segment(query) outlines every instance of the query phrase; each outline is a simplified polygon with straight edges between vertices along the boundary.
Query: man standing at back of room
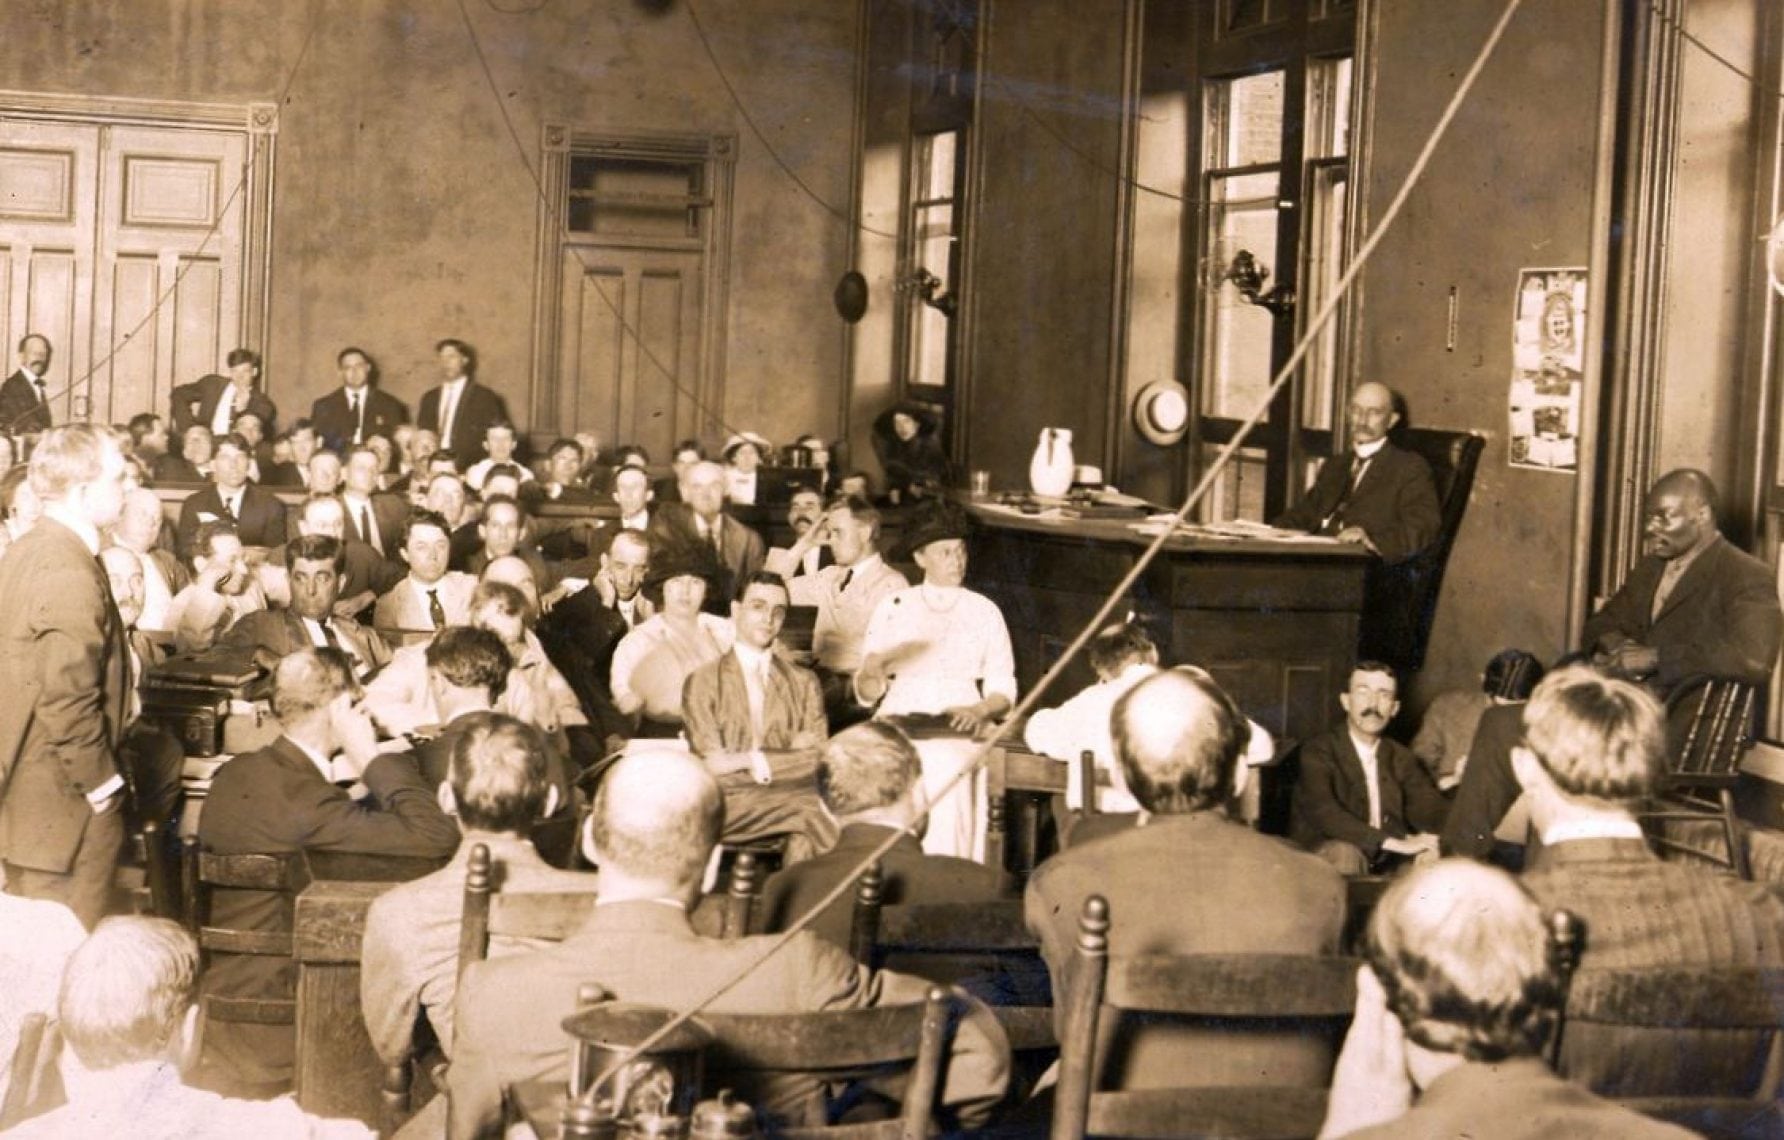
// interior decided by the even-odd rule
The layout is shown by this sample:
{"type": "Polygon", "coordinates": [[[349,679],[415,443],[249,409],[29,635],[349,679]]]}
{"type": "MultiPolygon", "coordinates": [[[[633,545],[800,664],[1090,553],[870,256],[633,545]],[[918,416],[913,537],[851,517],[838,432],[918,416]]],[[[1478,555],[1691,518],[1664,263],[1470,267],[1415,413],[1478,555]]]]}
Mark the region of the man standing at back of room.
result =
{"type": "Polygon", "coordinates": [[[452,452],[464,470],[485,456],[486,432],[491,424],[508,419],[502,397],[474,379],[475,355],[469,344],[449,337],[435,345],[443,379],[441,385],[422,395],[417,418],[418,426],[436,433],[442,448],[452,452]]]}
{"type": "Polygon", "coordinates": [[[1431,469],[1421,456],[1393,444],[1387,436],[1400,420],[1392,390],[1374,382],[1359,385],[1352,394],[1347,414],[1351,448],[1324,463],[1313,485],[1301,501],[1272,521],[1276,527],[1334,536],[1341,541],[1360,544],[1387,563],[1403,562],[1431,544],[1441,528],[1441,512],[1431,469]]]}
{"type": "Polygon", "coordinates": [[[365,350],[349,346],[337,354],[337,367],[342,383],[341,387],[318,398],[313,404],[310,419],[326,447],[342,454],[374,435],[390,435],[398,426],[408,422],[408,410],[399,399],[372,384],[376,368],[365,350]]]}
{"type": "Polygon", "coordinates": [[[0,433],[16,436],[31,435],[48,430],[52,425],[52,414],[46,373],[53,355],[49,341],[43,335],[32,333],[22,338],[18,345],[20,367],[0,385],[0,433]]]}
{"type": "Polygon", "coordinates": [[[128,718],[128,650],[124,629],[98,558],[100,531],[118,520],[124,497],[124,458],[114,437],[87,424],[46,431],[30,461],[31,486],[43,504],[44,514],[0,559],[0,717],[0,849],[9,893],[65,903],[90,928],[103,913],[123,836],[121,813],[124,785],[117,763],[117,747],[128,718]]]}

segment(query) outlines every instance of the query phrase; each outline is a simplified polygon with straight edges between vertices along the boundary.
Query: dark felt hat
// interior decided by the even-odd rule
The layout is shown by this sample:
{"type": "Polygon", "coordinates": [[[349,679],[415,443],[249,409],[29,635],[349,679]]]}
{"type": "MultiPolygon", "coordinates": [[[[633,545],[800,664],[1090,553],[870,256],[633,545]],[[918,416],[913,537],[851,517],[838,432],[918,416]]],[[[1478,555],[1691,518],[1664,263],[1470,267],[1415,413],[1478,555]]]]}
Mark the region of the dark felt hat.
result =
{"type": "Polygon", "coordinates": [[[644,585],[648,589],[655,590],[670,579],[681,576],[693,576],[707,581],[709,592],[721,579],[724,569],[711,546],[705,543],[690,541],[680,541],[653,546],[644,585]]]}
{"type": "Polygon", "coordinates": [[[934,542],[950,539],[965,539],[970,536],[972,527],[971,520],[964,510],[952,502],[944,499],[929,499],[908,521],[899,544],[898,557],[908,560],[924,547],[934,542]]]}

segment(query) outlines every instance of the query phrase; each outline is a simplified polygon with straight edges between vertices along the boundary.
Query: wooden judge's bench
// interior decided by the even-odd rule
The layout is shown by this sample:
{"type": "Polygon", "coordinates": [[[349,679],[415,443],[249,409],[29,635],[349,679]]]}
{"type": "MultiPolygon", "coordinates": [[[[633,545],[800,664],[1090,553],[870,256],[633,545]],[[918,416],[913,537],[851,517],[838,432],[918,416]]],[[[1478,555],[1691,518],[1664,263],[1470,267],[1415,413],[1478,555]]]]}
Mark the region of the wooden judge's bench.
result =
{"type": "MultiPolygon", "coordinates": [[[[1173,536],[1113,613],[1112,621],[1134,612],[1159,644],[1162,664],[1196,664],[1208,670],[1249,716],[1283,740],[1302,740],[1326,728],[1355,657],[1369,556],[1357,546],[1313,538],[1296,540],[1173,536]]],[[[1135,563],[1152,539],[1125,519],[1034,517],[994,505],[971,505],[976,525],[967,584],[998,602],[1011,635],[1021,690],[1025,695],[1135,563]]],[[[1095,679],[1081,655],[1043,699],[1043,706],[1056,705],[1095,679]]]]}

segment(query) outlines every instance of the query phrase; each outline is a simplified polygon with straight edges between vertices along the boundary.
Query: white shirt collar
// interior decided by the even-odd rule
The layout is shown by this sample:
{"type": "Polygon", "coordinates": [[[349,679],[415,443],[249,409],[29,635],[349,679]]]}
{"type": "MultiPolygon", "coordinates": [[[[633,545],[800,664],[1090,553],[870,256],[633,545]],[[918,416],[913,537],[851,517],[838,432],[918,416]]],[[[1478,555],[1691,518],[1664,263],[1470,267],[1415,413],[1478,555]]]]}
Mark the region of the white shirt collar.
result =
{"type": "Polygon", "coordinates": [[[1592,839],[1645,839],[1640,823],[1626,816],[1592,815],[1574,819],[1558,821],[1543,831],[1542,838],[1545,847],[1568,841],[1592,839]]]}
{"type": "Polygon", "coordinates": [[[633,515],[623,516],[619,520],[621,528],[626,528],[642,530],[647,529],[649,525],[649,515],[648,507],[633,515]]]}
{"type": "Polygon", "coordinates": [[[97,557],[100,549],[100,539],[98,530],[91,522],[72,513],[53,506],[46,506],[43,513],[45,517],[51,518],[65,526],[80,538],[91,554],[97,557]]]}
{"type": "Polygon", "coordinates": [[[1377,755],[1380,743],[1379,738],[1373,741],[1368,741],[1360,737],[1355,732],[1347,729],[1350,741],[1359,756],[1373,760],[1377,755]]]}
{"type": "Polygon", "coordinates": [[[1354,445],[1353,449],[1357,456],[1364,459],[1371,459],[1389,442],[1385,436],[1370,443],[1354,445]]]}
{"type": "Polygon", "coordinates": [[[437,594],[442,593],[447,578],[444,574],[440,579],[431,584],[423,584],[411,574],[408,581],[421,603],[426,606],[429,591],[433,591],[437,594]]]}
{"type": "Polygon", "coordinates": [[[21,365],[19,371],[34,385],[43,381],[44,377],[36,373],[27,366],[21,365]]]}
{"type": "Polygon", "coordinates": [[[332,783],[334,779],[332,764],[330,758],[318,754],[302,742],[293,737],[287,736],[286,739],[309,759],[324,779],[332,783]]]}
{"type": "Polygon", "coordinates": [[[758,650],[739,641],[734,643],[732,647],[745,671],[750,672],[759,672],[771,654],[771,650],[758,650]]]}
{"type": "Polygon", "coordinates": [[[443,392],[447,393],[456,394],[462,391],[462,389],[469,380],[469,376],[462,376],[454,380],[446,382],[442,385],[443,392]]]}

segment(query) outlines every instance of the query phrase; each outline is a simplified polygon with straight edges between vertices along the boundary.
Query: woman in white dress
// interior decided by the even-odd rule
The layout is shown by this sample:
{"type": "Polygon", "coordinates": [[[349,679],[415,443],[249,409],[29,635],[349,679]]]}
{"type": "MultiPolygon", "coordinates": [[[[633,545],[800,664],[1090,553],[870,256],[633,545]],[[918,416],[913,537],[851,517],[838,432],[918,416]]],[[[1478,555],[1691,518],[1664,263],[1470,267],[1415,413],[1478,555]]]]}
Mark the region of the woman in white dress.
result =
{"type": "MultiPolygon", "coordinates": [[[[935,717],[949,730],[936,736],[916,728],[925,788],[931,797],[976,753],[975,736],[1013,707],[1017,693],[1013,656],[1007,627],[994,601],[963,586],[968,564],[966,541],[971,523],[958,507],[944,502],[914,521],[904,543],[924,575],[921,583],[882,598],[869,622],[863,645],[863,661],[855,681],[857,697],[886,718],[935,717]]],[[[985,785],[983,770],[940,800],[933,802],[924,847],[929,852],[984,860],[985,785]]]]}
{"type": "Polygon", "coordinates": [[[681,692],[687,677],[701,666],[721,657],[733,644],[734,632],[730,620],[700,611],[709,590],[721,571],[713,550],[701,544],[684,544],[653,552],[643,591],[658,611],[623,637],[613,652],[610,677],[613,700],[622,714],[639,718],[638,737],[672,737],[679,734],[682,722],[681,692]]]}

